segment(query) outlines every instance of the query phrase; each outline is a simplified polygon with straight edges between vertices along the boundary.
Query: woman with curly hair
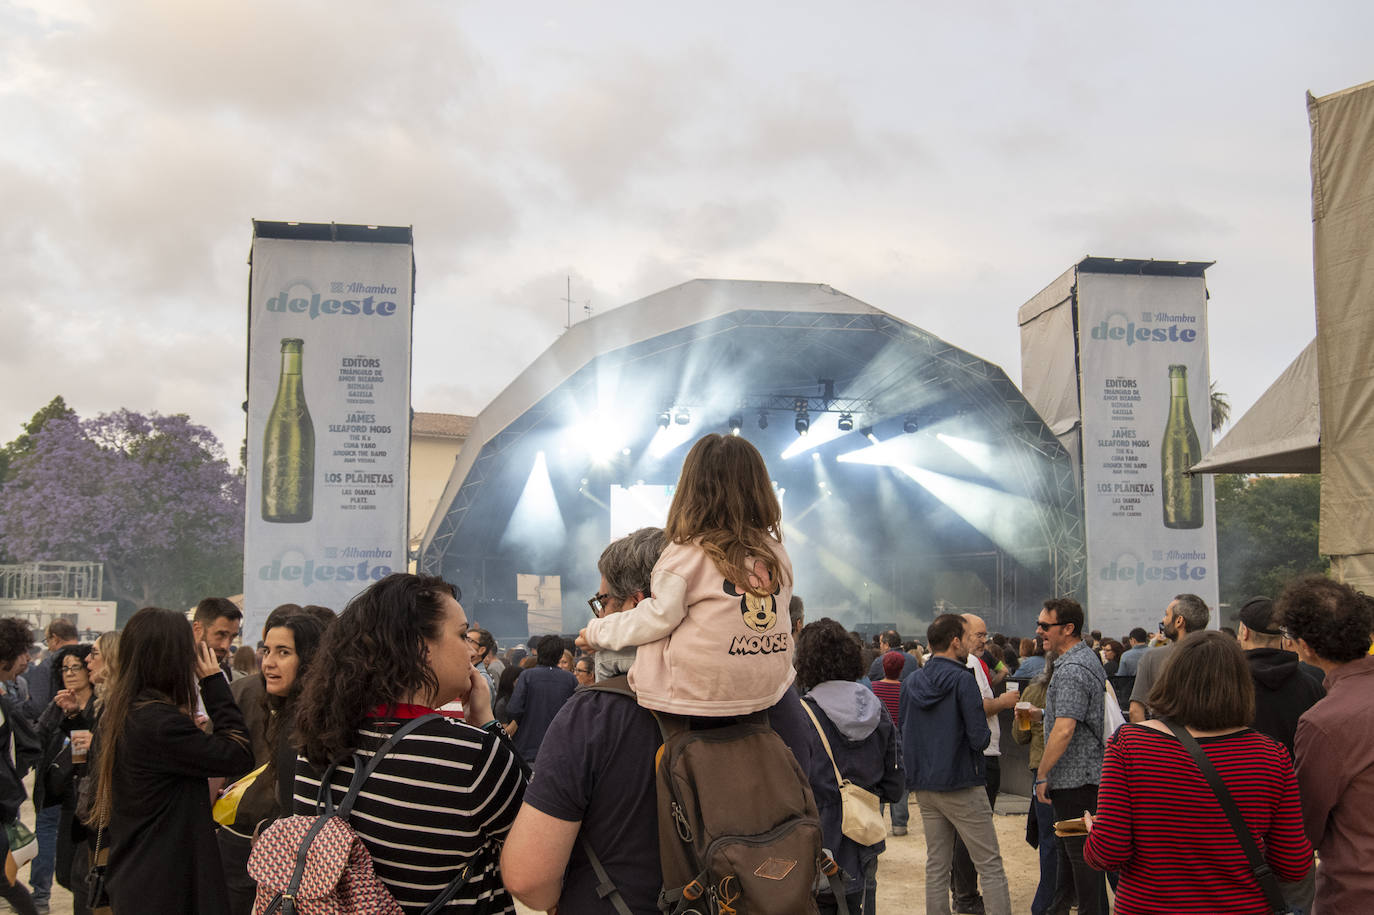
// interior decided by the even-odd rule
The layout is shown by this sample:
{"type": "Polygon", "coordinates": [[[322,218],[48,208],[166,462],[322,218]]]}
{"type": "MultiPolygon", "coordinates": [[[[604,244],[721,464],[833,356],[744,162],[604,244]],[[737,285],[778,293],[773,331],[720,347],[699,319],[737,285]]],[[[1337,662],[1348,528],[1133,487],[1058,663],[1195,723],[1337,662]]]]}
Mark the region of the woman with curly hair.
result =
{"type": "MultiPolygon", "coordinates": [[[[806,708],[829,747],[836,767],[845,779],[877,795],[882,803],[895,803],[904,795],[905,783],[900,744],[895,727],[881,699],[857,681],[864,675],[860,648],[839,623],[825,617],[802,628],[797,644],[797,682],[806,708]]],[[[885,848],[884,840],[864,847],[841,833],[842,814],[838,794],[822,806],[822,795],[816,794],[825,845],[834,851],[834,858],[848,876],[845,891],[848,911],[875,912],[877,860],[885,848]]],[[[817,897],[821,913],[837,911],[837,903],[828,892],[817,897]]]]}
{"type": "Polygon", "coordinates": [[[367,761],[404,723],[426,717],[382,758],[358,794],[349,823],[372,855],[375,872],[407,914],[419,913],[442,892],[467,864],[471,874],[448,906],[468,911],[482,901],[490,912],[514,912],[514,905],[499,877],[498,849],[519,808],[525,785],[523,770],[492,715],[489,687],[474,665],[466,635],[469,624],[453,587],[439,578],[397,573],[383,578],[355,597],[325,634],[297,701],[295,813],[314,814],[324,775],[336,763],[325,789],[340,803],[353,777],[355,754],[367,761]],[[434,712],[453,701],[463,702],[463,721],[434,712]]]}

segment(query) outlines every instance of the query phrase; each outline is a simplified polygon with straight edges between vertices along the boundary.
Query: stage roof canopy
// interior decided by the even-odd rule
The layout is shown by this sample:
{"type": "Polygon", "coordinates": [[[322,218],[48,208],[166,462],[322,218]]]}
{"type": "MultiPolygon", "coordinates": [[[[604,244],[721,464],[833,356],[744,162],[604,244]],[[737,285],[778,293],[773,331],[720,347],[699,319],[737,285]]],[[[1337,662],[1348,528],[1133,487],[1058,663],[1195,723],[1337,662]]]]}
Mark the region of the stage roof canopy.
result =
{"type": "Polygon", "coordinates": [[[815,494],[837,495],[853,514],[832,518],[820,532],[849,563],[862,550],[899,564],[901,551],[997,552],[1041,571],[1059,594],[1073,594],[1081,583],[1083,548],[1074,472],[1069,456],[1000,368],[827,285],[696,279],[573,325],[480,413],[421,544],[421,570],[456,578],[467,592],[477,574],[460,567],[518,551],[509,531],[537,476],[547,479],[567,541],[544,566],[593,565],[609,535],[606,504],[618,487],[673,485],[690,442],[706,432],[726,432],[739,420],[739,432],[760,448],[781,489],[789,538],[817,540],[800,519],[812,512],[815,494]],[[798,406],[805,406],[810,430],[801,443],[795,429],[798,406]],[[937,542],[910,543],[901,538],[934,536],[948,530],[937,542]],[[884,483],[869,464],[893,471],[884,483]]]}

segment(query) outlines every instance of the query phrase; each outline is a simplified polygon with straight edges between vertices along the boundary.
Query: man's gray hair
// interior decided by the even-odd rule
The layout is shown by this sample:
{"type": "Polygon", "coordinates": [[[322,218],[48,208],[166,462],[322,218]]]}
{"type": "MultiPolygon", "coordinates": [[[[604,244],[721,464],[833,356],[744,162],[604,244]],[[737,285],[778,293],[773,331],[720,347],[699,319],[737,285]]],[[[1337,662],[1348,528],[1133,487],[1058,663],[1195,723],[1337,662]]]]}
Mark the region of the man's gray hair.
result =
{"type": "Polygon", "coordinates": [[[605,548],[598,561],[598,569],[607,584],[609,597],[620,599],[628,597],[638,591],[647,596],[651,593],[651,580],[653,568],[666,545],[663,529],[655,527],[645,527],[613,542],[605,548]]]}
{"type": "Polygon", "coordinates": [[[1210,618],[1210,611],[1204,600],[1195,594],[1185,593],[1174,596],[1174,600],[1176,604],[1175,610],[1176,614],[1184,619],[1189,634],[1207,629],[1210,618]]]}

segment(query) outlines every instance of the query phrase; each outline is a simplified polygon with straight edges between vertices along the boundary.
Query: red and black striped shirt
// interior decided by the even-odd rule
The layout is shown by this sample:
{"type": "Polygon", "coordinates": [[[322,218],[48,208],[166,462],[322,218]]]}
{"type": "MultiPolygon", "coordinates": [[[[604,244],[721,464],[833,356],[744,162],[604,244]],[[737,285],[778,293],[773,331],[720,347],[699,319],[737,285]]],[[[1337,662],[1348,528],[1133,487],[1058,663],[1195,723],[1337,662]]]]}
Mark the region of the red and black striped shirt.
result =
{"type": "MultiPolygon", "coordinates": [[[[1221,805],[1189,753],[1175,737],[1144,725],[1122,725],[1106,750],[1096,816],[1083,853],[1094,868],[1119,871],[1115,915],[1144,915],[1148,913],[1267,913],[1269,908],[1221,805]]],[[[1287,753],[1281,745],[1257,731],[1249,730],[1197,740],[1238,806],[1271,870],[1282,880],[1300,880],[1312,864],[1312,850],[1303,832],[1296,779],[1287,753]]]]}

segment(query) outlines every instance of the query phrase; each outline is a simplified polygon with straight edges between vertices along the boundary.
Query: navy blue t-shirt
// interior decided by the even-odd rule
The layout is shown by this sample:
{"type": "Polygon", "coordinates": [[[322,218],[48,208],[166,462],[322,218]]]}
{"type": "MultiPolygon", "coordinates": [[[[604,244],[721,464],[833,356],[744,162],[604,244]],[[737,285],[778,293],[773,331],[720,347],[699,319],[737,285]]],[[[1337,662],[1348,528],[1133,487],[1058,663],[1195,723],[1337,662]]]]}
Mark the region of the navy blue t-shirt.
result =
{"type": "Polygon", "coordinates": [[[657,899],[662,882],[659,859],[654,761],[661,735],[654,717],[629,697],[601,691],[579,690],[562,708],[546,732],[535,767],[536,773],[523,799],[533,807],[557,819],[583,822],[579,838],[572,851],[558,908],[562,915],[609,912],[609,907],[596,893],[597,880],[581,844],[588,840],[632,912],[658,915],[657,899]]]}
{"type": "MultiPolygon", "coordinates": [[[[558,908],[561,915],[608,912],[610,907],[596,894],[597,879],[581,845],[587,839],[632,912],[658,915],[657,900],[662,881],[659,857],[654,759],[662,737],[653,715],[627,696],[581,688],[566,702],[546,732],[535,766],[535,775],[523,798],[527,804],[555,818],[583,823],[572,851],[558,908]]],[[[831,764],[795,691],[790,689],[769,712],[770,725],[794,753],[812,785],[824,821],[832,811],[834,823],[822,823],[825,835],[839,834],[838,789],[831,764]]]]}

